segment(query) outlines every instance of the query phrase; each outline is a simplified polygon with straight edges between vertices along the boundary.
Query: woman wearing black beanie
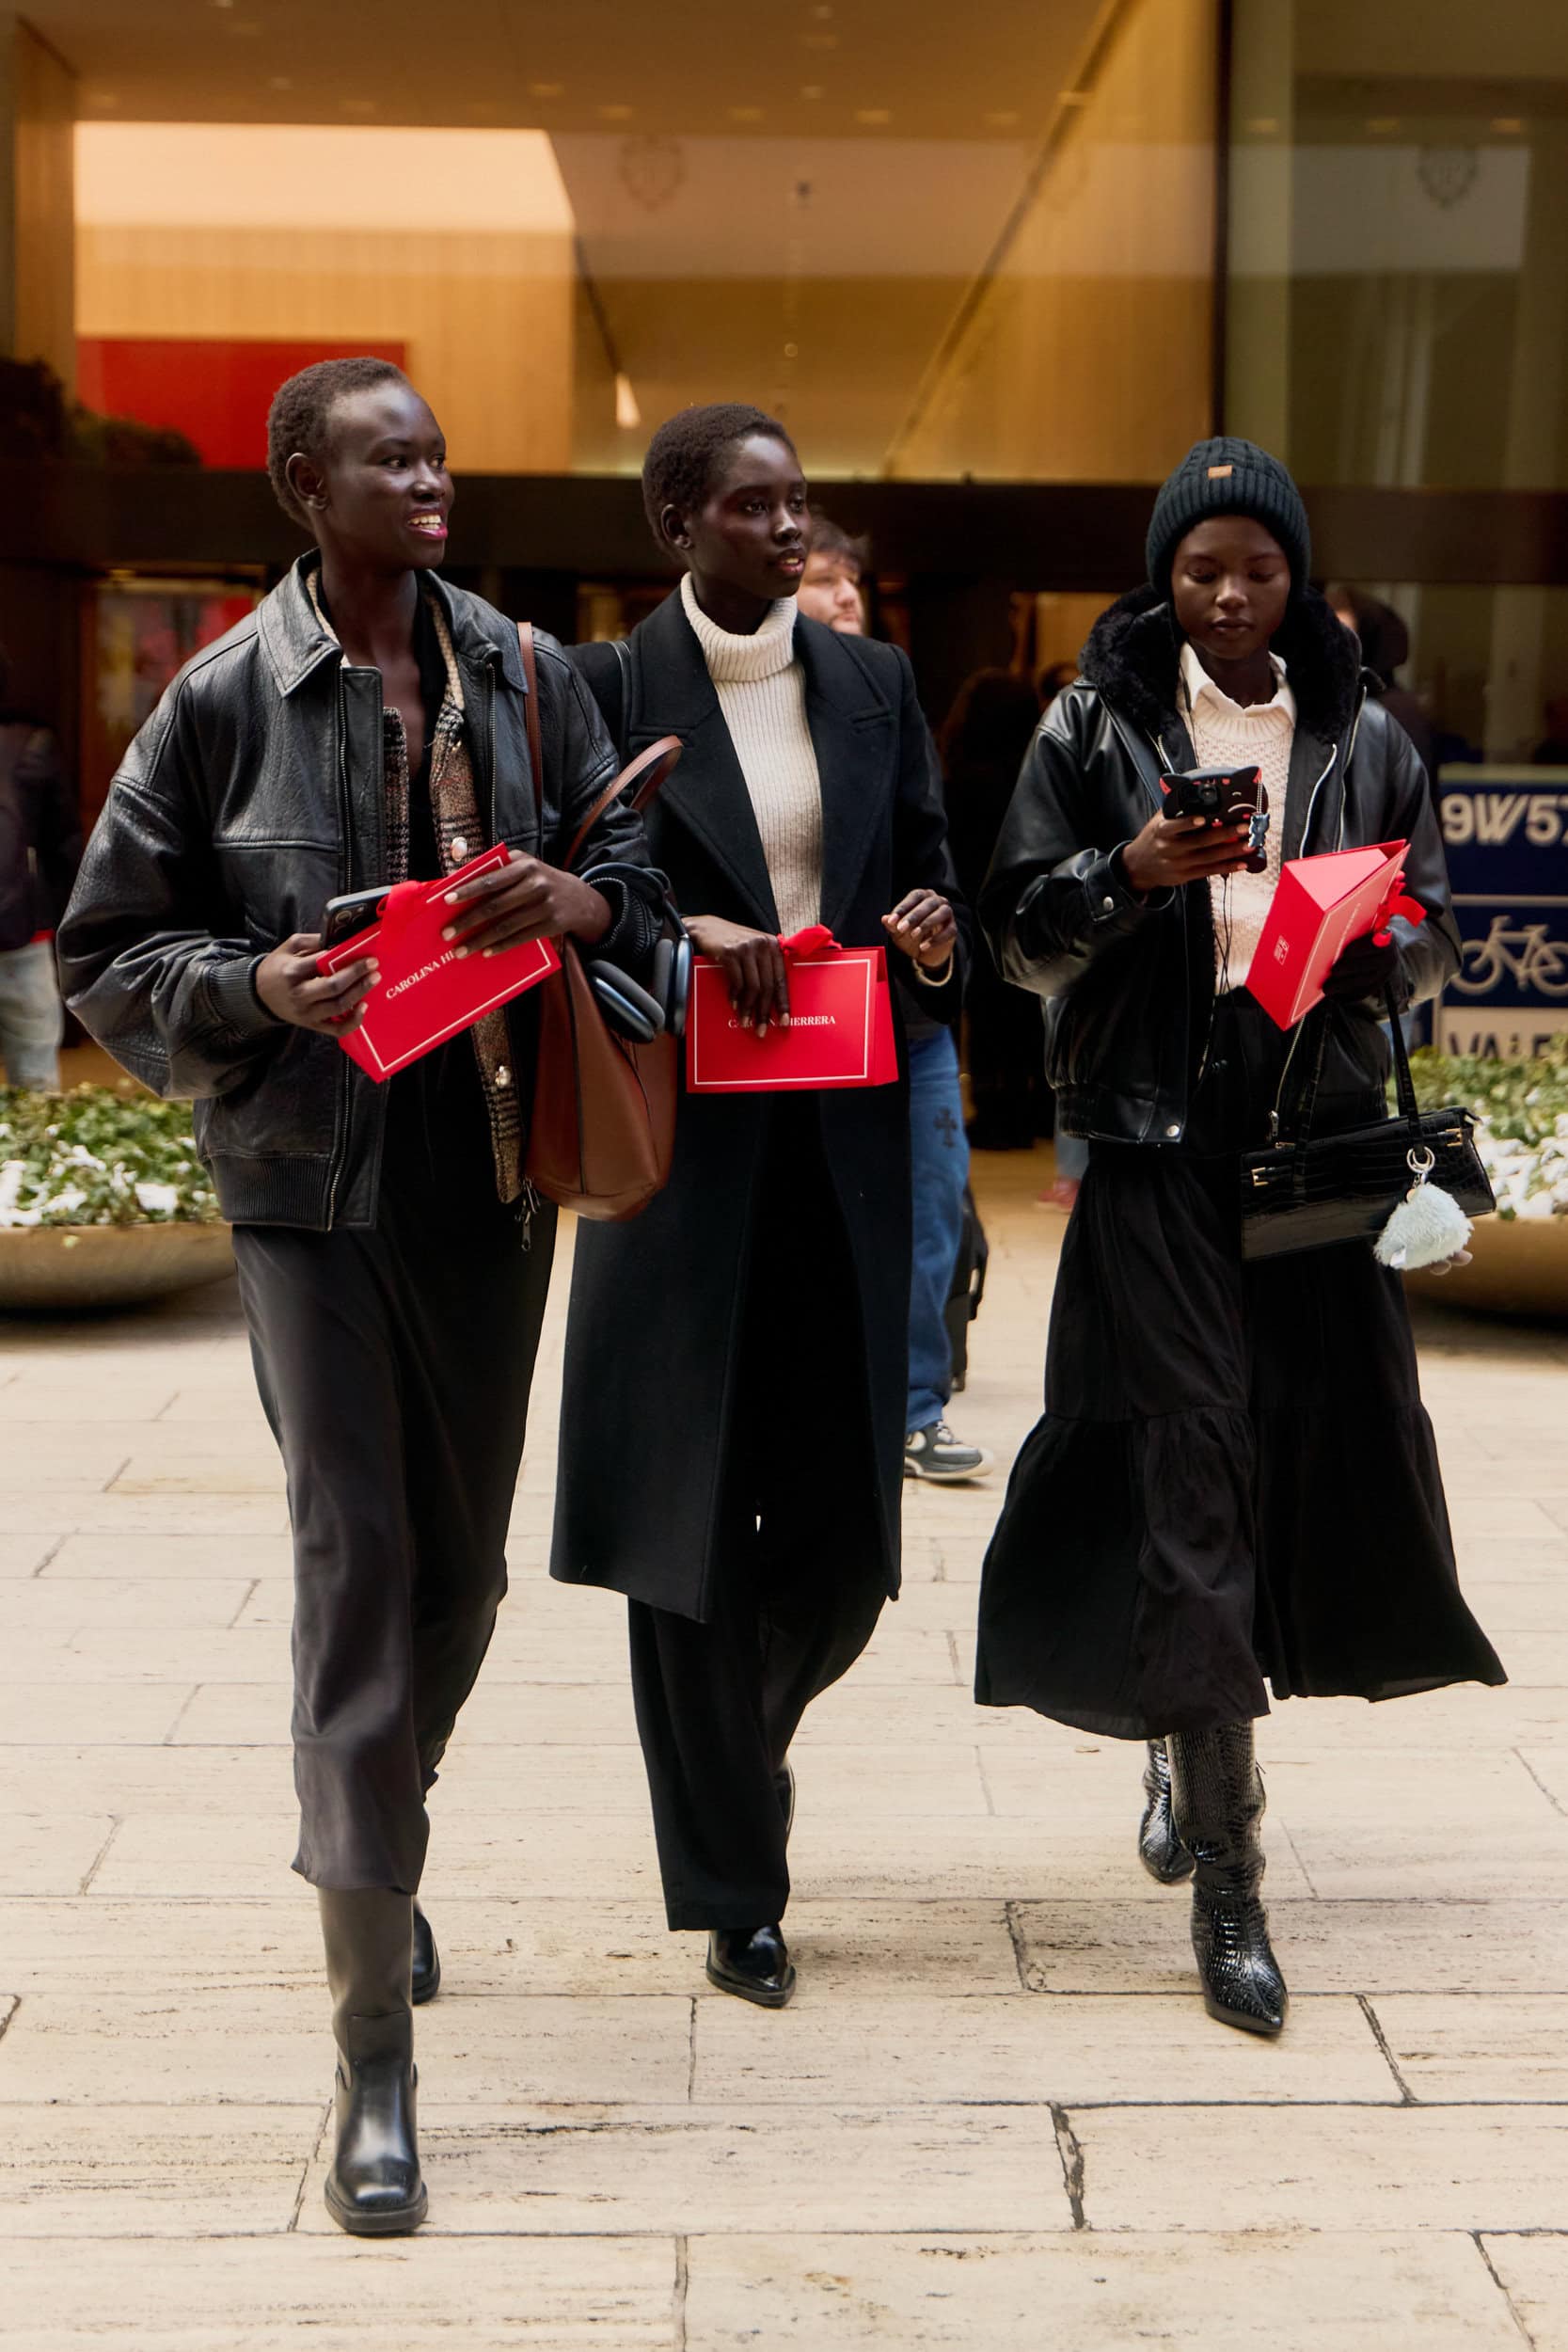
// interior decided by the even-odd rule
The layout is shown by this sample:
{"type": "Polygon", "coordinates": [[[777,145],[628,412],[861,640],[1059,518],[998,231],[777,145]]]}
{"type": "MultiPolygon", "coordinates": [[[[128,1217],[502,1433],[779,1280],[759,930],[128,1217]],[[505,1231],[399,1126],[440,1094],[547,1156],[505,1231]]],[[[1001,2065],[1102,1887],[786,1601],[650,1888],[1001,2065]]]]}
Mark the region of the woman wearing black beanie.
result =
{"type": "Polygon", "coordinates": [[[1057,696],[1029,752],[981,900],[981,917],[1006,977],[1047,999],[1048,1071],[1065,1132],[1090,1139],[1089,1168],[1063,1250],[1046,1365],[1046,1411],[1019,1455],[981,1586],[977,1697],[989,1705],[1024,1705],[1090,1732],[1149,1741],[1141,1854],[1162,1883],[1194,1877],[1193,1941],[1210,2013],[1261,2034],[1280,2031],[1288,2000],[1260,1901],[1262,1801],[1252,1732],[1273,1695],[1394,1695],[1504,1675],[1460,1594],[1432,1427],[1422,1407],[1402,1286],[1361,1242],[1243,1263],[1239,1234],[1239,1155],[1265,1144],[1291,1042],[1241,987],[1282,857],[1408,838],[1405,886],[1427,918],[1349,946],[1329,977],[1314,1133],[1381,1118],[1387,1067],[1383,989],[1405,1006],[1434,994],[1459,956],[1441,848],[1420,764],[1400,725],[1365,691],[1354,640],[1308,583],[1308,518],[1286,468],[1247,441],[1199,443],[1159,492],[1148,538],[1149,584],[1109,609],[1084,648],[1083,680],[1057,696]],[[1240,834],[1162,814],[1161,775],[1256,764],[1272,786],[1269,871],[1246,874],[1240,834]]]}

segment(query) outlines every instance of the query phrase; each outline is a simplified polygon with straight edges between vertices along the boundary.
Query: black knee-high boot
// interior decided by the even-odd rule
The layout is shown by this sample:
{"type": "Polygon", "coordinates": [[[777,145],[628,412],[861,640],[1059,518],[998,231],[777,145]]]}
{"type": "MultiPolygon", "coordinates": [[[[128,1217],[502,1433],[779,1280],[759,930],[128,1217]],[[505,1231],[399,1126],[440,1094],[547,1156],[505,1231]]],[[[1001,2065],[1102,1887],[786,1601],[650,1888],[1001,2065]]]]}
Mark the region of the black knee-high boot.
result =
{"type": "Polygon", "coordinates": [[[1165,1740],[1150,1740],[1147,1744],[1147,1756],[1143,1781],[1146,1802],[1139,1830],[1138,1848],[1141,1862],[1152,1877],[1162,1885],[1174,1885],[1193,1875],[1193,1860],[1177,1835],[1172,1819],[1170,1768],[1165,1740]]]}
{"type": "Polygon", "coordinates": [[[1252,1724],[1246,1723],[1168,1738],[1174,1828],[1194,1861],[1193,1942],[1208,2013],[1224,2023],[1270,2037],[1281,2032],[1288,2005],[1287,1989],[1268,1939],[1266,1915],[1259,1893],[1265,1865],[1259,1833],[1264,1808],[1263,1791],[1256,1762],[1252,1724]]]}
{"type": "Polygon", "coordinates": [[[344,2230],[355,2234],[400,2234],[415,2230],[425,2216],[428,2201],[418,2155],[411,1995],[414,1908],[410,1898],[392,1890],[318,1890],[338,2053],[336,2158],[325,2189],[327,2208],[344,2230]]]}

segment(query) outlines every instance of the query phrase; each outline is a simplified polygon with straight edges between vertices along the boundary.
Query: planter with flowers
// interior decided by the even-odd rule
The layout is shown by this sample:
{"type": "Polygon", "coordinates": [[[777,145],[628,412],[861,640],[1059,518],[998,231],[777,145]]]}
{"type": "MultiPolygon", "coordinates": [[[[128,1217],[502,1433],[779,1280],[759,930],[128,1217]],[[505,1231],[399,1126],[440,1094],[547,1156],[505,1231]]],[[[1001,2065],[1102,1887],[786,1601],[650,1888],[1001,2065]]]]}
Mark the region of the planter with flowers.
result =
{"type": "Polygon", "coordinates": [[[208,1177],[196,1154],[188,1104],[162,1103],[140,1091],[86,1085],[62,1095],[0,1088],[0,1311],[93,1310],[135,1303],[220,1278],[233,1267],[230,1242],[208,1177]]]}
{"type": "Polygon", "coordinates": [[[1405,1278],[1418,1293],[1453,1305],[1522,1315],[1568,1316],[1568,1036],[1541,1057],[1523,1062],[1450,1057],[1427,1050],[1412,1055],[1412,1067],[1422,1108],[1465,1104],[1476,1115],[1478,1148],[1497,1200],[1497,1215],[1478,1220],[1471,1242],[1472,1262],[1442,1277],[1429,1271],[1405,1278]]]}

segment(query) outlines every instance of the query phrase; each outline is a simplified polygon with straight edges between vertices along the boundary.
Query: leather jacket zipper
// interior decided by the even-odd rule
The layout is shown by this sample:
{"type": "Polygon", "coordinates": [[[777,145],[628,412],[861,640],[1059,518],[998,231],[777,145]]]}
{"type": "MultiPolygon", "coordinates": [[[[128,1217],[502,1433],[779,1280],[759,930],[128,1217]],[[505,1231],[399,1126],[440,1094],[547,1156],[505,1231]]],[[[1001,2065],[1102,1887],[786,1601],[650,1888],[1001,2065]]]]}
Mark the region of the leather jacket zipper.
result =
{"type": "MultiPolygon", "coordinates": [[[[353,888],[352,811],[348,779],[347,738],[342,703],[341,668],[340,664],[335,708],[339,818],[341,830],[340,882],[341,889],[353,888]]],[[[347,1152],[349,1115],[348,1056],[340,1054],[341,1068],[336,1073],[334,1093],[334,1148],[329,1170],[326,1210],[326,1229],[335,1228],[339,1188],[347,1152]]]]}

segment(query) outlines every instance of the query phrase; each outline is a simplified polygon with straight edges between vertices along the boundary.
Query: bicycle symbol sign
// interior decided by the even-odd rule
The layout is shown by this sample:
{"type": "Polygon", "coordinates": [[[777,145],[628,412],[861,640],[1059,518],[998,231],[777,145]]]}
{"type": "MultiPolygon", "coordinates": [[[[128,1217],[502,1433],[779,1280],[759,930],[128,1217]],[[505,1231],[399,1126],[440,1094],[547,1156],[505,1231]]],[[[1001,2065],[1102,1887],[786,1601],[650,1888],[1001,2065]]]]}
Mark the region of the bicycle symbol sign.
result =
{"type": "Polygon", "coordinates": [[[1518,989],[1550,998],[1568,997],[1568,943],[1551,939],[1547,922],[1515,923],[1507,912],[1494,913],[1485,939],[1470,938],[1465,944],[1461,971],[1448,984],[1453,992],[1474,996],[1487,994],[1502,981],[1512,981],[1518,989]]]}

